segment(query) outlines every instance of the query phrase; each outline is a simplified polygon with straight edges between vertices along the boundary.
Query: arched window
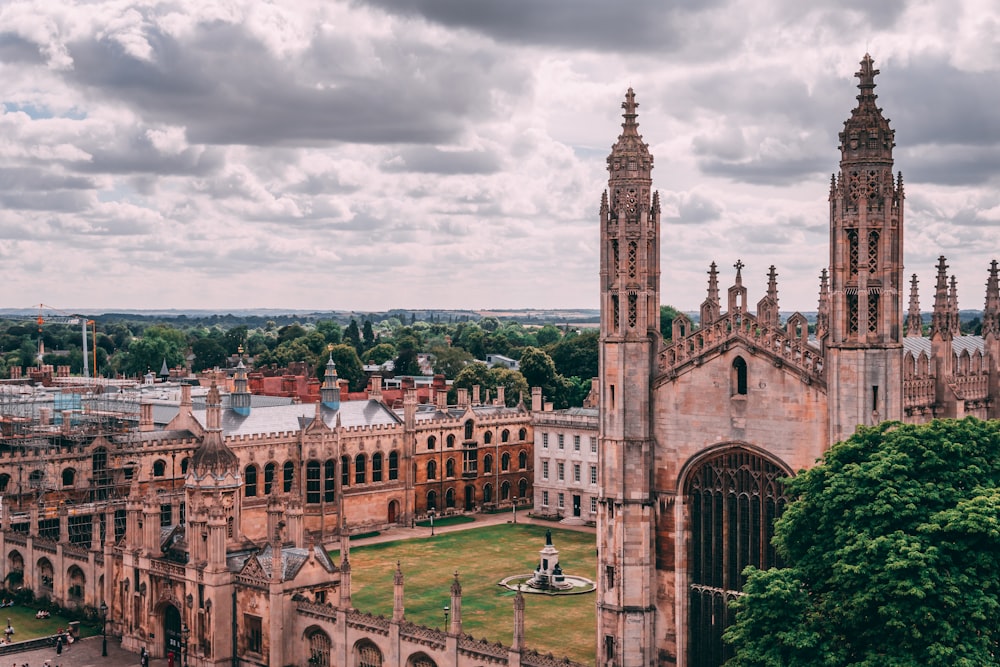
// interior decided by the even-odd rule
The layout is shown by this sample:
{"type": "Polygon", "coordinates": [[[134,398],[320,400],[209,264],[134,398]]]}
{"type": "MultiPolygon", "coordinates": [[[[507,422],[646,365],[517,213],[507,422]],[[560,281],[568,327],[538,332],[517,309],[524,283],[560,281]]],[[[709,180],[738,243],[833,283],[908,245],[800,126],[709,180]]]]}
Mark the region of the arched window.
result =
{"type": "Polygon", "coordinates": [[[407,667],[437,667],[436,663],[428,656],[424,653],[418,653],[412,656],[411,656],[407,663],[407,667]]]}
{"type": "Polygon", "coordinates": [[[355,457],[355,484],[363,484],[366,482],[367,466],[366,456],[360,453],[355,457]]]}
{"type": "Polygon", "coordinates": [[[257,467],[251,463],[244,469],[244,493],[245,497],[257,497],[257,467]]]}
{"type": "Polygon", "coordinates": [[[427,464],[427,479],[430,480],[436,479],[436,461],[430,460],[427,464]]]}
{"type": "Polygon", "coordinates": [[[504,472],[508,471],[510,467],[510,457],[509,453],[505,452],[501,456],[501,471],[504,472]]]}
{"type": "Polygon", "coordinates": [[[336,463],[332,458],[324,462],[324,502],[335,502],[336,471],[336,463]]]}
{"type": "Polygon", "coordinates": [[[432,435],[427,437],[427,450],[431,450],[435,449],[436,445],[436,437],[432,435]]]}
{"type": "Polygon", "coordinates": [[[492,432],[490,431],[485,431],[483,434],[483,440],[484,444],[491,444],[492,440],[492,432]]]}
{"type": "Polygon", "coordinates": [[[446,508],[455,508],[455,492],[453,488],[449,488],[446,492],[446,508]]]}
{"type": "Polygon", "coordinates": [[[518,455],[518,461],[519,469],[523,470],[527,468],[527,456],[526,452],[522,450],[518,455]]]}
{"type": "Polygon", "coordinates": [[[732,648],[722,641],[722,633],[734,619],[726,604],[736,597],[745,582],[743,569],[750,564],[762,570],[779,564],[772,542],[774,523],[788,502],[779,480],[788,474],[773,463],[750,451],[734,448],[707,457],[692,470],[684,484],[684,495],[690,511],[690,541],[687,547],[690,577],[689,596],[689,653],[687,663],[691,665],[723,664],[732,654],[732,648]]]}
{"type": "Polygon", "coordinates": [[[506,501],[510,499],[510,491],[511,487],[509,482],[505,481],[501,483],[500,490],[500,501],[506,501]]]}
{"type": "Polygon", "coordinates": [[[189,458],[183,458],[181,461],[180,467],[182,475],[186,475],[187,473],[189,462],[189,458]]]}
{"type": "Polygon", "coordinates": [[[372,455],[372,482],[382,482],[382,470],[383,458],[381,452],[377,452],[372,455]]]}
{"type": "Polygon", "coordinates": [[[731,395],[747,395],[747,365],[743,357],[737,356],[734,360],[732,364],[731,395]]]}
{"type": "Polygon", "coordinates": [[[306,502],[312,504],[320,503],[321,498],[321,467],[319,461],[315,460],[309,460],[306,466],[306,502]]]}
{"type": "Polygon", "coordinates": [[[287,461],[283,467],[283,491],[286,493],[291,492],[294,478],[294,465],[292,461],[287,461]]]}
{"type": "Polygon", "coordinates": [[[388,456],[388,478],[390,481],[397,480],[399,475],[398,454],[396,451],[391,451],[388,456]]]}
{"type": "Polygon", "coordinates": [[[331,664],[331,641],[325,633],[319,630],[314,630],[309,636],[309,658],[308,663],[310,666],[327,667],[331,664]]]}
{"type": "Polygon", "coordinates": [[[493,489],[492,484],[488,483],[483,486],[483,503],[491,503],[493,500],[493,489]]]}
{"type": "Polygon", "coordinates": [[[510,438],[510,434],[509,430],[505,429],[501,432],[501,441],[502,443],[506,443],[508,442],[510,438]]]}
{"type": "Polygon", "coordinates": [[[153,463],[152,474],[155,477],[163,477],[165,474],[165,460],[157,460],[153,463]]]}
{"type": "Polygon", "coordinates": [[[7,473],[3,474],[0,474],[0,492],[5,492],[10,481],[11,477],[7,473]]]}
{"type": "Polygon", "coordinates": [[[445,477],[451,478],[455,476],[455,464],[454,459],[450,458],[446,460],[446,470],[445,477]]]}
{"type": "Polygon", "coordinates": [[[455,445],[455,437],[453,434],[449,434],[446,439],[447,447],[452,449],[455,445]]]}
{"type": "Polygon", "coordinates": [[[272,491],[272,486],[274,482],[276,469],[276,464],[273,462],[268,462],[264,468],[264,495],[270,495],[272,491]]]}
{"type": "Polygon", "coordinates": [[[432,490],[427,493],[427,510],[437,510],[437,495],[435,491],[432,490]]]}
{"type": "Polygon", "coordinates": [[[484,473],[493,473],[493,457],[489,454],[485,454],[483,461],[483,469],[484,473]]]}
{"type": "Polygon", "coordinates": [[[62,471],[62,485],[65,487],[72,487],[75,482],[75,469],[71,468],[67,468],[62,471]]]}
{"type": "Polygon", "coordinates": [[[527,492],[528,488],[528,484],[527,479],[523,478],[518,481],[518,490],[520,498],[526,498],[528,494],[527,492]]]}
{"type": "Polygon", "coordinates": [[[526,440],[527,436],[527,431],[524,427],[519,430],[518,437],[520,441],[522,441],[526,440]]]}
{"type": "Polygon", "coordinates": [[[464,436],[465,440],[469,440],[473,439],[474,431],[474,421],[470,419],[465,421],[464,428],[464,436]]]}
{"type": "Polygon", "coordinates": [[[382,667],[383,663],[382,655],[378,648],[370,642],[366,642],[358,645],[357,652],[357,667],[382,667]]]}
{"type": "Polygon", "coordinates": [[[341,457],[341,483],[342,487],[346,487],[350,485],[350,481],[351,461],[350,457],[345,455],[341,457]]]}

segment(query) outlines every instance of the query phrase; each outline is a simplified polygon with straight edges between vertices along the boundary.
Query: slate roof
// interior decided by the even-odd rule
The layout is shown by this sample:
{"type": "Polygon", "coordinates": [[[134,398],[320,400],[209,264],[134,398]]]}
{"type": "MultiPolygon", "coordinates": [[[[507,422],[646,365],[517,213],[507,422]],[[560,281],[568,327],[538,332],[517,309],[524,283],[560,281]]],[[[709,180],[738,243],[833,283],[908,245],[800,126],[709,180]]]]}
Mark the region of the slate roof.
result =
{"type": "MultiPolygon", "coordinates": [[[[221,423],[223,434],[227,436],[238,436],[300,431],[309,426],[315,417],[316,404],[294,404],[252,408],[249,415],[243,416],[231,410],[222,410],[221,423]]],[[[399,424],[403,420],[381,403],[375,400],[342,402],[339,411],[326,408],[321,406],[321,417],[326,425],[332,428],[335,424],[338,411],[343,427],[352,427],[399,424]]],[[[194,410],[192,414],[199,423],[205,424],[206,410],[194,410]]]]}
{"type": "MultiPolygon", "coordinates": [[[[268,544],[260,551],[250,557],[256,559],[263,571],[264,576],[269,579],[272,577],[276,566],[280,568],[281,579],[285,581],[294,579],[309,558],[310,552],[327,572],[333,572],[337,569],[321,545],[314,545],[310,548],[284,547],[276,554],[272,546],[268,544]]],[[[242,570],[249,558],[241,559],[235,555],[229,557],[230,568],[239,561],[238,570],[242,570]]]]}

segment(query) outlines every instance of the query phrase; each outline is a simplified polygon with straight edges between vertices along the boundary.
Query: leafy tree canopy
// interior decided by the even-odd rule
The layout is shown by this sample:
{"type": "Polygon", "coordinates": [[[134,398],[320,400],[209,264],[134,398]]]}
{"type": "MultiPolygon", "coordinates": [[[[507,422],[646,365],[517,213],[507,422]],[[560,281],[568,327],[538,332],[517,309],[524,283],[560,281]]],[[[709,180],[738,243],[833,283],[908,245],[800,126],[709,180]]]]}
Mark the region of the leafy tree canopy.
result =
{"type": "Polygon", "coordinates": [[[735,601],[736,620],[724,636],[738,649],[730,667],[839,665],[949,667],[997,664],[1000,635],[1000,421],[942,420],[919,426],[890,423],[863,429],[828,452],[822,463],[787,482],[794,499],[776,525],[775,544],[787,567],[751,572],[742,597],[735,601]]]}
{"type": "MultiPolygon", "coordinates": [[[[348,344],[333,345],[328,354],[334,360],[338,377],[348,381],[349,391],[362,391],[366,387],[367,381],[361,362],[354,347],[348,344]]],[[[316,372],[325,372],[325,366],[316,372]]]]}

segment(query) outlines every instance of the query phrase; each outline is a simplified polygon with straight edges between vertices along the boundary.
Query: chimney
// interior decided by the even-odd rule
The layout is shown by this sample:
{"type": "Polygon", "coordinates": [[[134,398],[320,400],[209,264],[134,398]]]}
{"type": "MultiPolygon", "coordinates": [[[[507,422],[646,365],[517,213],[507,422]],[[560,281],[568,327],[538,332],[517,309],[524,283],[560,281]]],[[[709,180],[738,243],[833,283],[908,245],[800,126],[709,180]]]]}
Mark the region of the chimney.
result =
{"type": "Polygon", "coordinates": [[[532,412],[540,412],[543,406],[542,399],[542,387],[531,387],[531,408],[532,412]]]}
{"type": "Polygon", "coordinates": [[[373,375],[370,379],[368,396],[370,400],[375,400],[382,401],[382,377],[378,375],[373,375]]]}
{"type": "Polygon", "coordinates": [[[502,407],[506,405],[505,400],[505,387],[502,385],[498,385],[496,389],[497,395],[496,404],[502,407]]]}
{"type": "Polygon", "coordinates": [[[140,413],[139,428],[140,432],[154,431],[153,413],[152,404],[148,403],[140,403],[140,413]]]}
{"type": "Polygon", "coordinates": [[[467,407],[469,403],[468,396],[468,389],[464,388],[458,388],[457,391],[457,405],[461,408],[467,407]]]}
{"type": "Polygon", "coordinates": [[[477,384],[472,386],[472,401],[473,405],[481,405],[480,396],[480,385],[477,384]]]}

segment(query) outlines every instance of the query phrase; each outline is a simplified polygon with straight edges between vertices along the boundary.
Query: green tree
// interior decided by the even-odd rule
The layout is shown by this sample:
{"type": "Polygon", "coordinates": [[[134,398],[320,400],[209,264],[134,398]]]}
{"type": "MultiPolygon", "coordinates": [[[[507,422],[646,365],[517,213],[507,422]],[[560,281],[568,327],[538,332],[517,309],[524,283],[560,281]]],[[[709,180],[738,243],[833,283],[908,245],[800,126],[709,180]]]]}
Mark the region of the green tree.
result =
{"type": "Polygon", "coordinates": [[[672,337],[672,322],[680,313],[677,309],[669,305],[660,305],[660,332],[665,340],[670,340],[672,337]]]}
{"type": "Polygon", "coordinates": [[[473,361],[473,356],[463,348],[457,347],[438,346],[431,348],[431,353],[434,357],[434,373],[439,374],[443,374],[447,378],[454,379],[465,366],[473,361]]]}
{"type": "Polygon", "coordinates": [[[365,319],[362,330],[362,334],[364,349],[370,349],[375,343],[375,336],[371,320],[365,319]]]}
{"type": "Polygon", "coordinates": [[[553,361],[557,372],[566,377],[576,377],[585,382],[589,386],[591,378],[598,376],[598,332],[594,330],[587,330],[581,334],[568,336],[546,349],[553,361]]]}
{"type": "Polygon", "coordinates": [[[224,335],[224,346],[227,354],[237,354],[240,347],[243,347],[245,353],[249,334],[247,325],[240,325],[227,330],[224,335]]]}
{"type": "Polygon", "coordinates": [[[332,320],[320,320],[316,322],[316,330],[322,334],[328,344],[341,344],[343,331],[341,326],[336,322],[332,320]]]}
{"type": "Polygon", "coordinates": [[[343,334],[343,343],[352,345],[359,355],[362,351],[361,336],[356,319],[352,319],[343,334]]]}
{"type": "Polygon", "coordinates": [[[830,665],[952,667],[996,664],[1000,627],[1000,423],[970,419],[942,420],[919,426],[891,422],[860,430],[849,439],[832,447],[820,464],[789,481],[786,487],[794,499],[776,525],[775,545],[786,566],[762,572],[750,569],[743,596],[733,603],[737,619],[724,636],[738,649],[731,667],[830,665]]]}
{"type": "Polygon", "coordinates": [[[397,339],[396,344],[397,355],[394,364],[394,375],[420,375],[420,366],[418,362],[418,344],[417,339],[412,336],[404,335],[397,339]]]}
{"type": "Polygon", "coordinates": [[[543,347],[551,345],[562,339],[562,335],[558,328],[551,324],[546,324],[535,333],[538,345],[543,347]]]}
{"type": "Polygon", "coordinates": [[[192,365],[192,370],[196,372],[206,369],[225,366],[227,357],[226,350],[219,342],[211,338],[204,338],[196,340],[192,345],[192,353],[196,356],[192,365]]]}
{"type": "Polygon", "coordinates": [[[397,353],[395,346],[389,343],[379,343],[365,352],[362,356],[364,363],[369,364],[380,365],[395,357],[397,353]]]}

